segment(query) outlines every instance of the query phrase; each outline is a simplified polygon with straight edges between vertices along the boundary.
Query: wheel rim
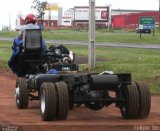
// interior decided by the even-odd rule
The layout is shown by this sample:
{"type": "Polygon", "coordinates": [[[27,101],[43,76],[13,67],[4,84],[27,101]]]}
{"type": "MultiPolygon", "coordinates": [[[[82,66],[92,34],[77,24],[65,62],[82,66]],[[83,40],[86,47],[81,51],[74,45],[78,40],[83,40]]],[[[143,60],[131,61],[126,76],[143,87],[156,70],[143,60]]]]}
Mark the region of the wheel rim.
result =
{"type": "Polygon", "coordinates": [[[19,105],[19,103],[20,91],[19,84],[17,84],[17,86],[15,90],[15,93],[16,101],[19,105]]]}
{"type": "Polygon", "coordinates": [[[43,90],[41,93],[41,112],[44,113],[45,111],[45,94],[43,90]]]}

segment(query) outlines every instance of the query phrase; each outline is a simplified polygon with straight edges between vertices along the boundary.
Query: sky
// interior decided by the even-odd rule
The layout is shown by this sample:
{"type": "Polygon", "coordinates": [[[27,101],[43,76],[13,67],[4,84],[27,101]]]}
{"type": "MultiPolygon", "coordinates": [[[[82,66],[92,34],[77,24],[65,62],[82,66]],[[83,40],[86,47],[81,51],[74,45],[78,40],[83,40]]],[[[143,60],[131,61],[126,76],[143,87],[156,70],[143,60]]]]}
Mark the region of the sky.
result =
{"type": "MultiPolygon", "coordinates": [[[[0,9],[0,31],[3,25],[4,26],[9,26],[9,23],[11,26],[13,30],[15,27],[15,22],[17,14],[21,12],[21,14],[27,15],[29,13],[35,13],[35,12],[31,7],[33,4],[33,0],[1,0],[0,9]]],[[[110,5],[112,9],[131,9],[148,10],[158,10],[159,6],[159,0],[95,0],[96,6],[101,6],[110,5]]],[[[40,0],[54,3],[58,3],[60,7],[63,7],[63,11],[67,10],[68,8],[72,8],[75,6],[88,6],[89,2],[89,0],[40,0]]]]}

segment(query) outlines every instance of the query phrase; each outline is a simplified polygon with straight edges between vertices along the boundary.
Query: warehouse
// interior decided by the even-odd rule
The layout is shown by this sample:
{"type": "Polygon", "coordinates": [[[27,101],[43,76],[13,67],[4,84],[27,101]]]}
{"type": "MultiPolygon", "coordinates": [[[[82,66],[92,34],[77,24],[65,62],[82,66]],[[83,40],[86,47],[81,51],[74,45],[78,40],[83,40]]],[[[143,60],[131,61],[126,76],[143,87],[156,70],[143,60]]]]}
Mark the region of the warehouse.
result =
{"type": "Polygon", "coordinates": [[[138,13],[133,12],[127,13],[112,15],[111,22],[112,20],[112,27],[115,28],[137,28],[139,25],[139,18],[142,16],[150,16],[155,18],[155,23],[157,27],[159,24],[158,20],[159,16],[159,12],[157,11],[142,11],[140,12],[136,12],[138,13]]]}

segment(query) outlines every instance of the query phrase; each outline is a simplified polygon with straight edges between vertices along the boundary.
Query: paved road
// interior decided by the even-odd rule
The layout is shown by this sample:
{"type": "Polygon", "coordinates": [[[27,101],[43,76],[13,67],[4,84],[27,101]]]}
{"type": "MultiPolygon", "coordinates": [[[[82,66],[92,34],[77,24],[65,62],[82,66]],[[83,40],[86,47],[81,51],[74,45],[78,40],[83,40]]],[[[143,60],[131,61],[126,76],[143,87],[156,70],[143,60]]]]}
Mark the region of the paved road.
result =
{"type": "MultiPolygon", "coordinates": [[[[136,48],[151,49],[160,49],[160,44],[144,44],[128,43],[118,43],[102,42],[96,42],[96,46],[101,46],[112,47],[116,47],[131,48],[136,48]]],[[[88,45],[88,43],[84,41],[75,41],[59,40],[45,40],[46,43],[50,43],[58,45],[60,44],[65,45],[88,45]]],[[[12,41],[13,39],[14,38],[6,37],[0,37],[0,40],[8,41],[12,41]]]]}

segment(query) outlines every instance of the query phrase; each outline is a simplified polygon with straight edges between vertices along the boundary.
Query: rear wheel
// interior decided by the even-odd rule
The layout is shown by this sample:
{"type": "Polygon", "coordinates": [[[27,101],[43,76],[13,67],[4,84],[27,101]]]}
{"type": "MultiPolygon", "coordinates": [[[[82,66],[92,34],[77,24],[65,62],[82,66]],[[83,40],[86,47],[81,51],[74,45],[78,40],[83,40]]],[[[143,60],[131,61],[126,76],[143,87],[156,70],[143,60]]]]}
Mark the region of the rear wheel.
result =
{"type": "Polygon", "coordinates": [[[55,84],[57,91],[57,99],[58,97],[57,104],[57,119],[60,120],[65,120],[67,118],[69,109],[69,97],[68,90],[67,86],[65,82],[61,81],[62,82],[56,82],[55,84]]]}
{"type": "Polygon", "coordinates": [[[146,83],[142,82],[136,82],[137,87],[139,92],[139,107],[138,114],[138,118],[142,119],[147,118],[150,112],[151,104],[151,98],[150,91],[146,83]]]}
{"type": "Polygon", "coordinates": [[[56,86],[52,83],[50,83],[46,82],[48,83],[43,83],[41,87],[40,94],[40,111],[42,120],[46,121],[53,120],[55,119],[57,108],[57,93],[55,87],[56,86]]]}
{"type": "Polygon", "coordinates": [[[28,108],[29,96],[29,95],[27,87],[26,79],[22,77],[19,77],[16,82],[15,96],[16,98],[16,105],[18,109],[23,109],[28,108]]]}
{"type": "Polygon", "coordinates": [[[127,86],[129,87],[124,88],[126,89],[122,91],[122,96],[125,100],[124,104],[120,107],[121,113],[123,118],[126,119],[132,119],[137,118],[138,114],[139,104],[139,93],[137,87],[135,83],[132,83],[134,84],[127,86]]]}

